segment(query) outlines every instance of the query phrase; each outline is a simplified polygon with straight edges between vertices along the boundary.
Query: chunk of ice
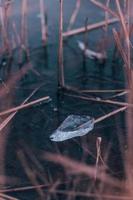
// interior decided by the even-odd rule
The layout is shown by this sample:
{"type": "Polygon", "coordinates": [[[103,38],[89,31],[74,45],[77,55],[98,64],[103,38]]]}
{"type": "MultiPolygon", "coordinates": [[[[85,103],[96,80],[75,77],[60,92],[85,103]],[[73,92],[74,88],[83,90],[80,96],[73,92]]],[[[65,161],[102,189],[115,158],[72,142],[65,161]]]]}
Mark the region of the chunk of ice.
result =
{"type": "Polygon", "coordinates": [[[93,117],[82,115],[84,116],[76,115],[69,115],[63,122],[53,133],[50,137],[50,140],[58,142],[67,140],[72,138],[81,136],[85,135],[89,132],[94,128],[94,118],[91,118],[93,117]]]}

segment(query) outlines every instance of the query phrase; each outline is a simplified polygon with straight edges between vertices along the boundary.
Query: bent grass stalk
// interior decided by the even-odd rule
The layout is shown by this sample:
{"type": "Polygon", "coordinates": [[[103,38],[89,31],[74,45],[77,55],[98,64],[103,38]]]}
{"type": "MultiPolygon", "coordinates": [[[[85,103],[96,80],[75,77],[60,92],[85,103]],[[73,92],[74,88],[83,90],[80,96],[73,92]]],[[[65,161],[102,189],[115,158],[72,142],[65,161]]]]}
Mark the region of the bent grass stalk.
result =
{"type": "Polygon", "coordinates": [[[101,146],[102,138],[100,137],[99,136],[96,140],[96,148],[97,152],[96,161],[96,168],[95,166],[96,170],[94,178],[95,182],[96,181],[98,172],[98,169],[99,165],[98,167],[99,161],[99,160],[101,157],[101,146]]]}
{"type": "MultiPolygon", "coordinates": [[[[6,127],[9,122],[13,119],[13,117],[17,114],[18,110],[14,112],[7,117],[0,125],[0,131],[4,130],[2,129],[6,127]]],[[[41,86],[38,87],[34,90],[33,91],[23,102],[21,105],[21,106],[25,104],[35,93],[39,90],[41,86]]]]}
{"type": "Polygon", "coordinates": [[[70,30],[74,23],[79,12],[79,11],[81,4],[81,0],[77,0],[76,3],[76,5],[71,17],[69,23],[67,30],[68,32],[70,30]]]}
{"type": "Polygon", "coordinates": [[[88,0],[91,2],[95,5],[98,6],[98,7],[112,15],[114,17],[118,17],[118,14],[117,13],[113,11],[108,7],[102,3],[96,0],[88,0]]]}
{"type": "Polygon", "coordinates": [[[59,45],[58,60],[58,65],[59,63],[58,70],[58,86],[62,88],[63,88],[65,83],[64,82],[64,66],[63,51],[63,0],[59,0],[60,4],[60,9],[59,24],[59,45]]]}
{"type": "Polygon", "coordinates": [[[113,19],[108,19],[108,22],[106,20],[92,24],[88,25],[85,27],[78,28],[73,30],[68,30],[70,31],[63,32],[63,38],[69,37],[75,35],[80,34],[85,32],[87,31],[85,30],[90,31],[100,28],[104,27],[107,23],[109,24],[107,25],[115,24],[113,23],[119,22],[119,19],[117,18],[111,18],[113,19]]]}
{"type": "Polygon", "coordinates": [[[23,46],[27,46],[27,18],[26,20],[27,16],[27,4],[28,6],[27,0],[22,0],[22,11],[21,26],[21,36],[22,44],[23,46]]]}
{"type": "Polygon", "coordinates": [[[36,104],[41,103],[41,102],[50,100],[50,97],[49,96],[45,96],[45,97],[40,98],[36,100],[30,102],[23,105],[17,106],[9,109],[0,113],[0,117],[1,116],[12,113],[13,112],[17,112],[15,111],[21,110],[25,108],[27,108],[36,104]]]}
{"type": "Polygon", "coordinates": [[[5,194],[0,193],[0,199],[3,200],[20,200],[17,198],[15,198],[5,194]]]}
{"type": "MultiPolygon", "coordinates": [[[[67,170],[71,171],[71,173],[76,175],[77,173],[79,175],[83,174],[92,178],[93,180],[95,176],[95,168],[87,165],[85,163],[81,163],[72,159],[68,158],[68,157],[56,154],[49,153],[45,153],[44,155],[44,159],[48,160],[61,165],[62,166],[67,170]]],[[[97,179],[112,186],[116,187],[121,188],[123,187],[121,181],[117,180],[114,178],[112,178],[106,174],[103,177],[103,173],[105,173],[101,171],[99,167],[99,173],[97,175],[97,179]]]]}
{"type": "Polygon", "coordinates": [[[107,99],[105,100],[98,97],[96,98],[84,96],[78,95],[68,94],[64,94],[71,97],[78,98],[84,100],[92,101],[102,103],[113,104],[111,105],[125,106],[133,108],[133,104],[125,102],[116,101],[107,99]]]}
{"type": "Polygon", "coordinates": [[[45,21],[46,17],[45,16],[47,15],[46,10],[44,4],[44,0],[40,0],[40,10],[41,20],[40,18],[41,22],[41,26],[42,38],[43,46],[45,46],[47,41],[47,24],[46,23],[48,22],[45,21]]]}
{"type": "MultiPolygon", "coordinates": [[[[21,150],[20,149],[17,153],[17,155],[22,165],[25,170],[26,174],[30,181],[34,186],[39,185],[37,178],[37,176],[35,172],[35,170],[31,169],[33,168],[29,166],[27,159],[23,151],[21,150]]],[[[45,198],[44,197],[44,193],[41,187],[35,187],[35,189],[38,193],[41,199],[45,198]]]]}

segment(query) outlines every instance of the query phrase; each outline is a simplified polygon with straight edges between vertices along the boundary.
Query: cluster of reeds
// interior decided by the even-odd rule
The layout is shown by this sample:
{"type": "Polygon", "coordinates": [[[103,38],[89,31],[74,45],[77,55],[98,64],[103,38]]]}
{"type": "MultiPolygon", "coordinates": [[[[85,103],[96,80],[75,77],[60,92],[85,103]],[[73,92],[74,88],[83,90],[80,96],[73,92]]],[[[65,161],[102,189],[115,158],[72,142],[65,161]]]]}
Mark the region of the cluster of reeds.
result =
{"type": "MultiPolygon", "coordinates": [[[[31,30],[28,30],[28,25],[29,1],[25,0],[23,0],[19,3],[21,3],[21,8],[20,12],[21,20],[19,30],[15,20],[11,18],[14,11],[13,4],[15,3],[11,0],[12,1],[3,1],[1,0],[0,3],[0,13],[1,33],[1,48],[0,46],[1,55],[7,53],[11,56],[13,54],[14,50],[20,48],[20,59],[22,56],[22,51],[26,52],[27,56],[29,56],[29,52],[28,50],[29,46],[28,41],[28,32],[31,30]]],[[[42,40],[42,45],[45,46],[46,46],[47,40],[47,13],[46,8],[44,4],[44,1],[40,0],[39,0],[38,4],[41,6],[39,6],[40,10],[39,9],[40,17],[40,21],[42,40]]]]}
{"type": "MultiPolygon", "coordinates": [[[[59,81],[59,85],[67,90],[67,95],[72,97],[90,101],[94,101],[104,103],[120,106],[120,108],[115,110],[112,112],[95,120],[95,123],[104,120],[109,117],[122,111],[126,111],[126,117],[127,129],[126,133],[127,139],[127,151],[123,153],[123,158],[125,173],[125,180],[120,182],[112,177],[107,175],[106,170],[101,169],[97,174],[98,159],[99,157],[100,147],[97,147],[97,151],[96,165],[95,169],[82,163],[79,163],[66,157],[59,155],[53,155],[49,154],[45,156],[47,159],[63,166],[66,170],[68,172],[74,175],[79,175],[84,174],[93,179],[92,183],[93,187],[90,186],[90,190],[86,190],[82,192],[77,191],[76,186],[70,191],[66,191],[54,190],[55,193],[61,194],[65,194],[68,199],[76,199],[76,196],[83,197],[87,197],[91,199],[93,197],[96,199],[133,199],[133,193],[132,189],[133,185],[133,177],[132,173],[133,161],[132,157],[133,149],[133,124],[132,126],[133,113],[132,109],[133,103],[133,98],[132,91],[133,87],[132,58],[132,43],[131,39],[132,35],[132,14],[133,2],[130,0],[126,0],[122,2],[118,0],[115,0],[114,3],[117,11],[113,11],[110,7],[111,0],[107,0],[105,5],[99,1],[95,0],[89,0],[94,4],[105,11],[105,21],[85,27],[74,30],[70,30],[70,28],[74,22],[80,6],[80,1],[77,1],[76,7],[71,18],[69,26],[67,32],[63,33],[62,28],[63,18],[62,20],[63,13],[62,15],[63,10],[62,8],[63,0],[60,0],[60,31],[59,68],[60,74],[59,81]],[[104,99],[87,96],[88,93],[103,92],[113,92],[113,91],[99,90],[79,90],[78,88],[74,88],[65,84],[64,75],[62,75],[64,67],[63,64],[63,38],[67,37],[97,28],[104,26],[106,31],[110,23],[117,22],[115,21],[119,21],[120,27],[119,31],[114,28],[113,27],[112,31],[117,49],[123,60],[123,65],[125,77],[125,89],[121,89],[121,91],[114,91],[119,93],[112,96],[114,97],[126,95],[126,102],[123,102],[111,99],[104,99]],[[95,180],[98,179],[101,183],[101,190],[96,187],[95,180]],[[104,186],[107,184],[111,185],[115,188],[109,189],[104,186]],[[108,19],[110,13],[114,18],[108,19]],[[118,194],[120,195],[115,194],[115,191],[119,191],[118,194]],[[76,94],[69,93],[70,91],[76,94]],[[106,191],[108,193],[105,195],[106,191]]],[[[101,145],[101,140],[97,143],[101,145]]],[[[76,183],[78,186],[78,181],[76,183]]]]}
{"type": "MultiPolygon", "coordinates": [[[[132,0],[123,0],[123,6],[122,8],[120,0],[115,0],[116,11],[113,11],[110,7],[111,0],[106,0],[106,5],[97,0],[89,0],[105,12],[105,19],[104,21],[74,30],[70,30],[75,20],[80,7],[81,1],[77,0],[76,7],[71,17],[67,32],[63,32],[63,0],[58,1],[60,5],[59,32],[59,49],[58,62],[59,66],[58,71],[58,86],[65,89],[65,93],[70,96],[88,101],[95,101],[101,103],[111,104],[119,107],[118,108],[102,116],[95,120],[95,123],[102,121],[109,117],[116,115],[122,111],[126,111],[127,135],[127,144],[128,148],[126,152],[124,152],[123,158],[125,173],[125,179],[120,180],[107,173],[109,167],[106,162],[108,156],[108,152],[103,158],[101,150],[102,146],[102,138],[100,137],[96,138],[95,144],[96,154],[94,155],[90,152],[88,146],[89,144],[84,141],[81,146],[84,152],[84,156],[81,162],[77,161],[65,156],[62,156],[59,152],[55,154],[48,153],[42,154],[42,159],[47,160],[61,166],[65,169],[63,174],[63,178],[53,178],[50,173],[46,174],[45,170],[39,161],[29,149],[23,150],[18,152],[18,156],[32,185],[31,186],[7,189],[0,189],[0,199],[16,199],[8,195],[8,193],[15,192],[22,192],[36,190],[39,196],[38,199],[62,199],[64,198],[69,200],[76,199],[114,199],[127,200],[133,198],[133,173],[132,169],[133,165],[133,160],[132,156],[133,150],[133,135],[132,137],[133,127],[132,123],[133,115],[133,98],[132,91],[133,87],[132,64],[131,54],[132,50],[132,45],[131,38],[132,34],[131,17],[131,7],[133,7],[132,0]],[[117,90],[80,90],[67,85],[65,82],[63,55],[63,39],[70,36],[102,27],[107,31],[109,25],[115,22],[119,22],[120,26],[120,31],[118,32],[114,27],[111,34],[113,34],[117,49],[123,60],[123,65],[126,82],[126,88],[117,90]],[[114,93],[118,93],[111,96],[111,99],[104,99],[91,97],[87,94],[94,93],[114,93]],[[87,156],[91,156],[95,161],[95,165],[91,166],[85,163],[87,156]],[[113,98],[118,96],[122,96],[126,94],[126,102],[115,100],[113,98]],[[114,18],[109,18],[109,14],[114,18]]],[[[13,43],[18,44],[26,53],[29,57],[27,35],[27,18],[26,18],[28,11],[27,0],[22,0],[22,11],[21,32],[20,36],[17,32],[14,21],[12,24],[15,39],[13,43]]],[[[43,97],[32,102],[28,103],[27,102],[36,92],[40,88],[38,87],[23,101],[21,105],[0,112],[0,116],[9,115],[0,123],[0,131],[2,131],[19,110],[33,105],[36,103],[49,99],[49,97],[43,97]]],[[[8,16],[6,12],[9,8],[1,6],[0,10],[2,41],[2,50],[8,51],[11,55],[12,51],[7,32],[8,16]]],[[[3,99],[6,95],[6,89],[11,90],[12,86],[29,70],[33,70],[31,64],[28,63],[28,65],[24,66],[19,72],[5,83],[6,88],[2,87],[0,91],[0,94],[3,99]]],[[[46,19],[44,5],[44,1],[40,0],[41,24],[43,45],[46,45],[47,39],[47,28],[45,20],[46,19]]],[[[6,135],[0,142],[1,146],[6,145],[6,135]]],[[[0,168],[1,172],[4,171],[4,166],[2,162],[0,162],[1,167],[0,168]]],[[[4,149],[1,152],[1,157],[4,157],[4,149]]],[[[2,182],[7,177],[1,177],[2,182]]]]}
{"type": "MultiPolygon", "coordinates": [[[[36,75],[40,74],[33,67],[30,61],[30,56],[28,40],[28,1],[24,0],[20,1],[21,5],[21,9],[20,14],[21,15],[20,32],[17,28],[16,21],[12,18],[13,6],[14,1],[1,0],[0,3],[0,62],[0,74],[1,78],[0,89],[0,99],[1,103],[0,108],[2,112],[8,111],[4,116],[0,115],[0,144],[1,148],[0,153],[0,179],[1,189],[7,183],[11,184],[10,178],[6,176],[5,167],[5,163],[6,147],[10,130],[9,125],[10,123],[16,115],[18,111],[25,108],[42,102],[46,102],[50,100],[49,96],[44,96],[41,98],[28,102],[45,83],[39,84],[20,105],[16,106],[13,105],[13,92],[14,88],[21,80],[27,74],[31,71],[36,75]],[[17,63],[13,64],[13,57],[17,51],[17,63]],[[16,68],[15,71],[11,69],[14,64],[16,68]],[[25,53],[27,60],[23,59],[25,53]]],[[[47,37],[47,25],[45,20],[47,16],[43,1],[41,0],[37,3],[40,4],[40,12],[39,10],[41,16],[40,20],[40,24],[42,33],[42,45],[46,47],[47,37]]],[[[0,199],[16,199],[7,194],[1,190],[0,193],[0,199]]],[[[14,182],[15,178],[13,181],[14,182]]]]}

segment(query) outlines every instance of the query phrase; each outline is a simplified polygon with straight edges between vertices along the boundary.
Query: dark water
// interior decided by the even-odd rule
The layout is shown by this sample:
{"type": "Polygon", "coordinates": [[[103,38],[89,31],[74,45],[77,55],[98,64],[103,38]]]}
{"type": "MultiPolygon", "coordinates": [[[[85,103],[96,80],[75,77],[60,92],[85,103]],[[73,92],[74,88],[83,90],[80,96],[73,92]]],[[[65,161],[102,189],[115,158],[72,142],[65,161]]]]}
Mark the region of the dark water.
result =
{"type": "MultiPolygon", "coordinates": [[[[13,177],[18,177],[18,183],[10,186],[26,186],[34,184],[31,175],[29,179],[27,176],[31,171],[38,176],[37,183],[50,183],[59,178],[65,180],[63,169],[45,161],[42,155],[46,152],[61,153],[79,161],[83,159],[84,152],[83,146],[85,142],[87,144],[90,151],[96,154],[96,139],[98,136],[102,137],[102,150],[103,156],[109,151],[108,165],[111,169],[110,173],[120,178],[123,176],[123,172],[120,149],[119,147],[124,145],[124,116],[119,114],[96,125],[94,131],[82,138],[73,139],[62,143],[54,143],[49,140],[50,135],[69,114],[88,115],[97,118],[117,108],[117,106],[89,101],[86,101],[68,96],[66,93],[58,91],[57,70],[58,64],[57,60],[58,52],[58,28],[59,6],[59,2],[55,0],[45,0],[48,14],[48,44],[46,48],[42,48],[40,28],[39,7],[38,1],[34,0],[29,0],[28,29],[28,44],[30,52],[30,58],[35,70],[41,74],[37,76],[32,70],[14,87],[13,94],[13,101],[15,105],[19,105],[37,86],[42,85],[36,94],[32,98],[32,100],[44,96],[50,96],[51,102],[37,105],[21,111],[16,114],[10,125],[10,130],[8,134],[6,148],[6,160],[5,162],[6,174],[13,177]],[[121,144],[118,143],[120,138],[121,144]]],[[[64,42],[65,84],[84,89],[120,89],[124,88],[124,78],[121,59],[114,59],[114,53],[115,47],[110,27],[108,31],[108,43],[104,43],[106,36],[103,29],[97,30],[90,32],[87,36],[90,48],[95,50],[99,49],[103,46],[107,47],[108,58],[104,65],[93,60],[85,59],[77,45],[77,40],[85,40],[86,35],[84,34],[70,38],[64,42]]],[[[104,19],[104,13],[93,5],[88,0],[83,0],[79,14],[73,28],[80,27],[84,25],[87,17],[89,24],[104,19]]],[[[75,0],[68,0],[64,2],[64,30],[66,28],[75,4],[75,0]]],[[[39,199],[37,192],[30,191],[14,193],[10,194],[23,200],[35,199],[39,199]]],[[[11,20],[15,20],[18,30],[20,26],[20,15],[21,1],[14,1],[13,15],[11,20]]],[[[113,94],[109,93],[104,94],[92,93],[92,97],[108,98],[113,94]]],[[[95,165],[95,159],[89,155],[84,162],[95,165]]],[[[17,52],[14,61],[17,64],[17,52]]],[[[115,5],[112,2],[112,7],[115,5]]],[[[4,134],[7,134],[5,129],[4,134]]]]}

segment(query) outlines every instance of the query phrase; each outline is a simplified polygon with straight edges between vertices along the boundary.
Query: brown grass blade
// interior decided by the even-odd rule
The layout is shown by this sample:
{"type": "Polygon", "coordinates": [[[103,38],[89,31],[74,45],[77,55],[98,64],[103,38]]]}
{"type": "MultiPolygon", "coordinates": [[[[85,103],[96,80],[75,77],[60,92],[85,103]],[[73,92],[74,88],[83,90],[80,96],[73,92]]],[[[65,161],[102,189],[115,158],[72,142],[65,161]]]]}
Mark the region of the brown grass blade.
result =
{"type": "Polygon", "coordinates": [[[12,113],[13,112],[17,112],[15,111],[21,110],[25,108],[27,108],[34,105],[38,103],[42,103],[41,102],[50,100],[50,97],[49,96],[45,96],[45,97],[40,98],[36,100],[35,100],[23,105],[17,106],[13,108],[7,110],[0,113],[0,117],[1,116],[12,113]]]}
{"type": "MultiPolygon", "coordinates": [[[[44,159],[46,159],[46,160],[54,162],[54,163],[62,165],[64,167],[70,171],[72,171],[72,173],[77,174],[85,174],[87,176],[91,177],[93,180],[95,176],[95,168],[93,167],[91,167],[83,163],[81,163],[77,161],[71,159],[65,156],[59,155],[60,154],[45,153],[44,155],[44,159]]],[[[97,174],[97,179],[98,179],[103,182],[106,183],[111,184],[109,185],[115,186],[119,188],[121,188],[121,182],[110,177],[107,175],[103,176],[102,177],[103,173],[102,171],[101,173],[99,168],[99,174],[97,174]]]]}
{"type": "Polygon", "coordinates": [[[113,16],[116,17],[118,17],[117,13],[116,13],[110,9],[110,8],[96,0],[90,0],[90,2],[91,2],[100,8],[109,13],[113,16]]]}
{"type": "MultiPolygon", "coordinates": [[[[4,130],[2,129],[6,127],[8,123],[12,120],[15,115],[16,115],[17,111],[15,111],[15,112],[8,116],[0,125],[0,131],[4,130]]],[[[23,102],[21,105],[23,105],[36,93],[42,85],[38,87],[34,90],[33,91],[23,102]]]]}

